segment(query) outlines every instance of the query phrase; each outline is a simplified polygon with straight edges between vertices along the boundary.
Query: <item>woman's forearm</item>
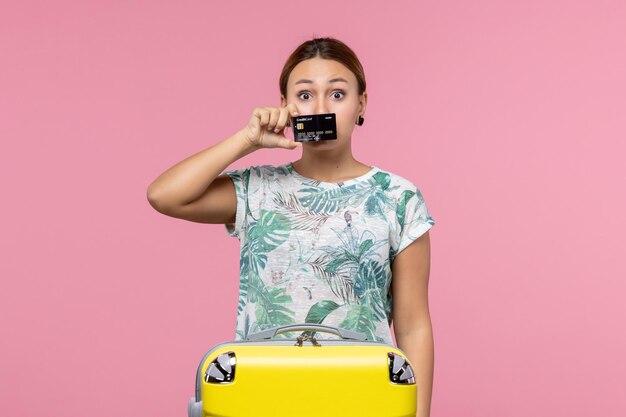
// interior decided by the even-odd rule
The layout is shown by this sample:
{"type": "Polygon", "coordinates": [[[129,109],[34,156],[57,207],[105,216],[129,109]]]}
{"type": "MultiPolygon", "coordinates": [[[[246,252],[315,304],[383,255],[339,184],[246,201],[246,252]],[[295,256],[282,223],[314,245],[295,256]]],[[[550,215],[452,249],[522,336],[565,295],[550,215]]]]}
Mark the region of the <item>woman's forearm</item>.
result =
{"type": "Polygon", "coordinates": [[[427,326],[413,332],[401,335],[396,335],[396,341],[398,346],[407,356],[414,369],[418,391],[417,408],[417,417],[430,417],[430,410],[433,384],[434,362],[434,346],[433,335],[431,326],[427,326]]]}
{"type": "Polygon", "coordinates": [[[243,129],[226,139],[181,161],[164,172],[151,183],[148,189],[148,199],[162,206],[174,206],[183,205],[192,201],[199,197],[225,168],[235,161],[257,149],[246,140],[243,129]]]}

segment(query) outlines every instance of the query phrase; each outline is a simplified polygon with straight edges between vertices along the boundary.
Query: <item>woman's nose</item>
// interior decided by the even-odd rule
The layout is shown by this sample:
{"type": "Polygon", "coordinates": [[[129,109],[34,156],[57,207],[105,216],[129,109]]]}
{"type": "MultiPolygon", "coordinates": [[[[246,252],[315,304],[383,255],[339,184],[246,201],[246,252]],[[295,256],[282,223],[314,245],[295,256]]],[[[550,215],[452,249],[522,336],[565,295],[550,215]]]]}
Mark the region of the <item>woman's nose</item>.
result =
{"type": "Polygon", "coordinates": [[[327,105],[325,101],[326,100],[321,99],[323,100],[318,100],[316,103],[315,110],[316,114],[323,114],[328,113],[327,105]]]}

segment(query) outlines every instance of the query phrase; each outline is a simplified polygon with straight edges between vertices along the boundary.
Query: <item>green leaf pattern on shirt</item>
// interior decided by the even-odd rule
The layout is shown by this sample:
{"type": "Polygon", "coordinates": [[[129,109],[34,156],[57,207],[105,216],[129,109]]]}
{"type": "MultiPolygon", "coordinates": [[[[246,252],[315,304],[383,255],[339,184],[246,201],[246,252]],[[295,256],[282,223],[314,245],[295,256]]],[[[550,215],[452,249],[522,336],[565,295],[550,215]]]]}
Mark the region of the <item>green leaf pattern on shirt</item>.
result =
{"type": "MultiPolygon", "coordinates": [[[[397,253],[390,244],[388,235],[374,234],[368,225],[395,222],[389,226],[391,231],[404,228],[407,208],[412,199],[421,198],[419,190],[393,181],[392,174],[379,170],[362,181],[348,181],[349,185],[338,183],[332,187],[315,186],[314,180],[300,181],[300,187],[287,187],[283,185],[291,176],[288,170],[266,166],[231,172],[234,179],[239,175],[240,184],[235,181],[238,194],[247,194],[245,230],[241,248],[237,338],[243,339],[250,333],[278,326],[296,323],[294,291],[301,291],[299,296],[312,301],[302,322],[321,324],[331,316],[341,314],[343,318],[335,325],[366,334],[369,340],[391,342],[377,334],[377,323],[391,324],[392,300],[389,290],[391,281],[390,264],[397,253]],[[270,260],[283,258],[296,249],[302,251],[282,274],[280,280],[270,273],[270,260]],[[334,299],[316,299],[317,287],[295,283],[296,279],[314,280],[312,285],[322,286],[333,294],[334,299]],[[312,246],[322,231],[334,237],[317,246],[312,246]],[[250,175],[255,175],[259,189],[249,190],[250,175]],[[252,195],[259,208],[253,214],[249,202],[252,195]]],[[[427,213],[423,221],[430,225],[435,224],[427,213]]]]}

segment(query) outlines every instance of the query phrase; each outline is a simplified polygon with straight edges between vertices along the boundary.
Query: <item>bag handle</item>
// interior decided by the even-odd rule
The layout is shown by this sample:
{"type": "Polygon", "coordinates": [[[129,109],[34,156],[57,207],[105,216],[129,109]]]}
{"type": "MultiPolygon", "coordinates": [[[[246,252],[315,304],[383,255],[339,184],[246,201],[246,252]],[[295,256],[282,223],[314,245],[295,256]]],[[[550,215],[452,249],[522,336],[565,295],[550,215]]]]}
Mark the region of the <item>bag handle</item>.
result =
{"type": "Polygon", "coordinates": [[[256,341],[270,339],[278,334],[293,331],[319,331],[334,334],[344,339],[362,341],[366,341],[367,337],[364,333],[356,332],[341,328],[332,326],[317,324],[309,324],[306,323],[302,324],[298,324],[281,326],[250,334],[246,337],[245,341],[256,341]]]}

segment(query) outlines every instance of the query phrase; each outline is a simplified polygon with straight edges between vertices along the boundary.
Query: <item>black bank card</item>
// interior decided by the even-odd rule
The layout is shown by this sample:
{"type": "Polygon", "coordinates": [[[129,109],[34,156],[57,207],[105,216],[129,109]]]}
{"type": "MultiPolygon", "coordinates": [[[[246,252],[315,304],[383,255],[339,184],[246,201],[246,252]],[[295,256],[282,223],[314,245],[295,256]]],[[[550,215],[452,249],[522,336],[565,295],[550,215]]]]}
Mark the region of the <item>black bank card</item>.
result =
{"type": "Polygon", "coordinates": [[[325,114],[320,114],[302,115],[292,118],[292,123],[294,131],[294,141],[299,142],[304,142],[326,140],[332,140],[337,139],[336,128],[336,117],[335,113],[327,113],[325,114]]]}

